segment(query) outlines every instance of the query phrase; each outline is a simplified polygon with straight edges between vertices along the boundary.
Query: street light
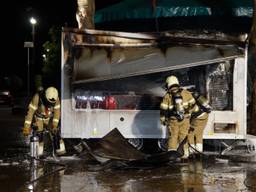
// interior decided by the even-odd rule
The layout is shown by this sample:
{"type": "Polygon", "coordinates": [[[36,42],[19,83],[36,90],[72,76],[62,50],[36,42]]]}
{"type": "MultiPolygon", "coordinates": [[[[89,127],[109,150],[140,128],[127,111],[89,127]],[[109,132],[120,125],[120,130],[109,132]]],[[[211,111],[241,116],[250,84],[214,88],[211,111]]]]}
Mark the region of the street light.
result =
{"type": "Polygon", "coordinates": [[[32,40],[34,44],[35,41],[35,25],[37,24],[37,20],[33,17],[30,18],[30,22],[32,25],[32,40]]]}
{"type": "MultiPolygon", "coordinates": [[[[35,25],[37,24],[37,20],[33,17],[31,17],[30,20],[30,22],[32,26],[32,46],[33,50],[32,59],[32,65],[34,68],[35,62],[35,25]]],[[[28,97],[30,93],[30,72],[29,61],[28,62],[28,97]]],[[[29,57],[29,55],[27,56],[29,57]]],[[[29,58],[27,59],[29,60],[29,58]]]]}
{"type": "Polygon", "coordinates": [[[28,41],[24,42],[24,47],[27,48],[27,95],[29,98],[30,92],[30,48],[33,48],[33,56],[32,61],[34,65],[35,59],[35,50],[34,46],[35,42],[35,25],[37,24],[37,20],[33,17],[31,17],[30,20],[29,20],[32,25],[32,41],[28,41]]]}

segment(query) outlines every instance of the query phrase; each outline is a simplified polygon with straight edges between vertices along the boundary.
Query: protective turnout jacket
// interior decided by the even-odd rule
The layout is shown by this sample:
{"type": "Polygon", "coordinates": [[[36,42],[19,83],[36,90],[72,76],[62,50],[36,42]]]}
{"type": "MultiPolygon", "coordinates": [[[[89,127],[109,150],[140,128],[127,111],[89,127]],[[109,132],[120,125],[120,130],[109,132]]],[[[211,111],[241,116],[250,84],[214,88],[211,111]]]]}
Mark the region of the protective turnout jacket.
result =
{"type": "Polygon", "coordinates": [[[191,93],[187,90],[183,89],[179,89],[177,92],[173,92],[169,91],[165,94],[162,101],[160,105],[160,119],[161,123],[165,123],[170,119],[177,119],[179,114],[180,113],[178,112],[183,110],[184,116],[185,118],[190,117],[190,115],[192,111],[196,101],[195,100],[191,93]],[[175,100],[176,95],[178,95],[179,98],[180,96],[180,103],[176,103],[175,100]]]}
{"type": "Polygon", "coordinates": [[[50,105],[52,104],[47,103],[46,99],[43,99],[44,97],[37,93],[33,96],[33,97],[28,107],[28,111],[27,114],[25,118],[24,127],[28,128],[31,127],[31,124],[37,121],[43,121],[44,124],[48,124],[50,119],[51,117],[52,119],[52,128],[57,128],[58,126],[59,121],[60,117],[60,102],[59,97],[56,102],[57,103],[50,105]]]}

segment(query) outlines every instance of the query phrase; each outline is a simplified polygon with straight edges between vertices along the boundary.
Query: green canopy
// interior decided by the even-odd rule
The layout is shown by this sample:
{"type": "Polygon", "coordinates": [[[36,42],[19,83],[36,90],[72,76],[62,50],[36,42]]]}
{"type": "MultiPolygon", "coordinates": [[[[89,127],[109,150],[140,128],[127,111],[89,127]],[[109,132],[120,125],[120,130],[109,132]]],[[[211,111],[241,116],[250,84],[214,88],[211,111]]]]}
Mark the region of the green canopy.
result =
{"type": "Polygon", "coordinates": [[[100,10],[96,12],[95,17],[95,23],[100,23],[105,22],[122,20],[129,19],[146,19],[164,17],[194,16],[207,16],[222,15],[241,16],[252,17],[253,13],[253,0],[190,0],[156,0],[157,3],[155,8],[153,10],[152,1],[150,0],[123,0],[122,2],[100,10]]]}

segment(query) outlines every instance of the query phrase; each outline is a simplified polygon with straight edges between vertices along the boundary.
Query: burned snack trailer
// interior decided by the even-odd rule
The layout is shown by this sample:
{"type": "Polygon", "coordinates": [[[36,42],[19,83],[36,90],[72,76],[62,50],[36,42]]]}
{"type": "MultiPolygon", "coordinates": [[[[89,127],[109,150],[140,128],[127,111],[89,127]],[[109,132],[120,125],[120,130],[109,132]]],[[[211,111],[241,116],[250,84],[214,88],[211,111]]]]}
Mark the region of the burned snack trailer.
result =
{"type": "Polygon", "coordinates": [[[230,34],[205,32],[205,33],[177,31],[173,32],[145,33],[133,33],[91,30],[81,30],[64,28],[62,34],[62,99],[61,130],[63,138],[101,138],[115,127],[128,139],[133,139],[141,145],[144,138],[159,139],[166,138],[168,133],[165,127],[160,126],[159,109],[160,103],[165,91],[164,86],[166,77],[170,75],[176,75],[184,88],[197,90],[203,94],[209,99],[213,109],[204,133],[204,139],[244,139],[246,135],[246,93],[247,71],[247,53],[246,34],[230,34]]]}

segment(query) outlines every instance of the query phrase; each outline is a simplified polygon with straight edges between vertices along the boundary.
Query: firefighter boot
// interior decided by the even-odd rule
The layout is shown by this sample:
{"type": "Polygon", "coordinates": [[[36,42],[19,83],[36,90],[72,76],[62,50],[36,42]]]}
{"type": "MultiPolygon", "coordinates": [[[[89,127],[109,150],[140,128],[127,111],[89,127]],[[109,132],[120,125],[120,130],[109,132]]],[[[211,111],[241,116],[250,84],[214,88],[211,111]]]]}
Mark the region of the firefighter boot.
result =
{"type": "Polygon", "coordinates": [[[196,150],[201,153],[203,153],[203,144],[201,143],[197,143],[196,146],[196,150]]]}
{"type": "Polygon", "coordinates": [[[184,159],[188,159],[189,155],[189,150],[186,146],[184,149],[184,155],[180,158],[184,159]]]}
{"type": "Polygon", "coordinates": [[[194,144],[190,144],[189,147],[189,156],[193,155],[198,152],[196,150],[196,145],[194,144]]]}
{"type": "Polygon", "coordinates": [[[60,138],[59,143],[59,149],[56,149],[57,156],[58,155],[64,155],[66,153],[65,144],[62,138],[61,140],[60,138]]]}

